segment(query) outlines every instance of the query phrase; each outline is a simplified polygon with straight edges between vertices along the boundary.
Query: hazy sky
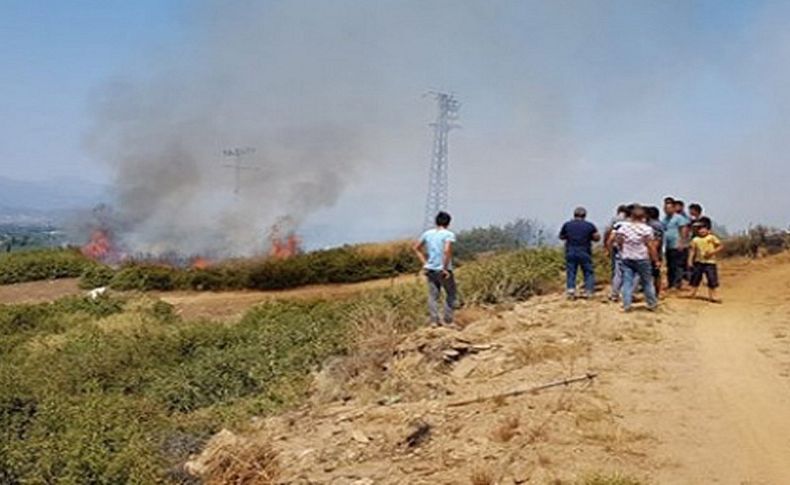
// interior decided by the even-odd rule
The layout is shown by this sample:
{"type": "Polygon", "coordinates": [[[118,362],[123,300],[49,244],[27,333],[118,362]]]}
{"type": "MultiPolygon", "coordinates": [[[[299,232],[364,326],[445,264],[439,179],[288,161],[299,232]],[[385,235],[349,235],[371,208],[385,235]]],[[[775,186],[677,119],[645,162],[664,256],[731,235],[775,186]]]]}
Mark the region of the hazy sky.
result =
{"type": "MultiPolygon", "coordinates": [[[[587,205],[593,220],[603,222],[618,202],[660,200],[666,193],[701,202],[716,219],[734,228],[758,221],[786,227],[790,168],[790,29],[786,28],[790,2],[744,1],[510,1],[348,0],[207,2],[183,0],[90,1],[0,0],[0,169],[4,176],[23,179],[75,176],[119,185],[118,174],[134,168],[161,181],[155,165],[169,154],[140,152],[116,162],[114,153],[128,152],[130,143],[143,146],[185,145],[204,181],[194,190],[205,201],[211,189],[225,194],[233,184],[230,172],[210,169],[222,163],[204,142],[214,136],[216,146],[243,144],[258,146],[261,165],[276,167],[268,182],[252,186],[255,204],[273,206],[271,217],[286,215],[293,205],[313,245],[411,235],[422,222],[434,105],[421,95],[430,88],[454,91],[462,102],[461,128],[450,135],[451,210],[462,227],[531,216],[556,226],[577,204],[587,205]],[[303,204],[331,171],[334,190],[303,204]]],[[[165,204],[138,217],[163,218],[169,209],[165,204]]],[[[195,200],[192,192],[179,205],[195,200]]]]}

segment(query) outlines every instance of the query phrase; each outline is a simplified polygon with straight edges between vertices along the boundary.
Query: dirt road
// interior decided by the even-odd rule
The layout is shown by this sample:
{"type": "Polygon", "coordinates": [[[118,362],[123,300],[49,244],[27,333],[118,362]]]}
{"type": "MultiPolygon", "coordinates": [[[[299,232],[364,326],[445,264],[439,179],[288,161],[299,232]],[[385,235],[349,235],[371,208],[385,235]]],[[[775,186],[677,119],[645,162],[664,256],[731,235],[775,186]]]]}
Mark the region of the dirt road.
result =
{"type": "Polygon", "coordinates": [[[724,305],[705,304],[701,309],[696,302],[676,302],[677,306],[688,311],[690,325],[680,331],[687,334],[688,344],[678,355],[682,359],[671,368],[669,379],[684,390],[675,402],[664,402],[665,410],[664,450],[672,459],[682,463],[683,473],[662,470],[660,483],[790,484],[790,382],[787,371],[790,349],[790,260],[783,255],[770,260],[736,265],[725,274],[724,305]]]}
{"type": "MultiPolygon", "coordinates": [[[[241,434],[242,450],[257,445],[271,448],[278,459],[277,474],[284,481],[296,483],[539,483],[578,484],[594,476],[628,476],[648,484],[790,485],[790,254],[758,261],[730,260],[722,264],[723,305],[672,297],[663,301],[659,312],[622,313],[617,306],[598,301],[568,303],[558,296],[538,297],[505,312],[477,315],[461,333],[423,329],[396,342],[376,340],[372,348],[326,369],[317,380],[313,404],[297,411],[259,421],[257,430],[241,434]],[[498,393],[587,371],[599,372],[596,384],[451,408],[447,403],[464,398],[498,393]],[[418,422],[430,426],[430,437],[412,448],[402,445],[418,422]],[[479,352],[456,351],[460,347],[480,348],[479,352]]],[[[212,451],[201,458],[211,460],[212,451]]]]}

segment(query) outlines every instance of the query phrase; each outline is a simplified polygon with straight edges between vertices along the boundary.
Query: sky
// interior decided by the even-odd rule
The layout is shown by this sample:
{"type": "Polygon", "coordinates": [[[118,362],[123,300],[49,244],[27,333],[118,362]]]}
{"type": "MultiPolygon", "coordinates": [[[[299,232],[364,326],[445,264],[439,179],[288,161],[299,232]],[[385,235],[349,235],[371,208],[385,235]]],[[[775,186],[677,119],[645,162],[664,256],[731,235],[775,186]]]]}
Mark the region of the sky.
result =
{"type": "Polygon", "coordinates": [[[658,202],[667,194],[702,203],[715,220],[737,230],[753,223],[788,226],[786,181],[790,179],[790,94],[790,35],[783,22],[790,13],[790,3],[763,1],[651,1],[291,0],[287,1],[117,0],[0,0],[0,168],[3,176],[24,180],[79,178],[108,184],[135,243],[149,247],[194,239],[196,251],[229,243],[207,234],[214,226],[241,239],[253,237],[244,226],[267,226],[288,217],[313,246],[412,236],[422,223],[435,105],[424,93],[432,89],[453,91],[461,101],[460,125],[450,136],[450,208],[458,228],[504,222],[519,217],[536,218],[555,228],[578,205],[587,206],[592,220],[603,225],[619,202],[658,202]],[[257,153],[244,161],[260,169],[246,173],[241,196],[232,199],[233,180],[219,153],[228,146],[255,146],[257,153]]]}

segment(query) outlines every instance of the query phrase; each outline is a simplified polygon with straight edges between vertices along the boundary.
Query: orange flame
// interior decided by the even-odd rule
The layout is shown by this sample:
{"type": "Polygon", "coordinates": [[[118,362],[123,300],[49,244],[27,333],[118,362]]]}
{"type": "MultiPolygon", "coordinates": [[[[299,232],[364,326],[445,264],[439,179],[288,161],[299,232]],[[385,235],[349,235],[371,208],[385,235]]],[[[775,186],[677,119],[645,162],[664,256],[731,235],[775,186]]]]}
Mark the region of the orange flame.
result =
{"type": "Polygon", "coordinates": [[[81,248],[82,253],[87,257],[99,261],[106,261],[110,259],[114,253],[114,250],[110,235],[102,229],[96,229],[91,234],[90,240],[81,248]]]}
{"type": "Polygon", "coordinates": [[[270,257],[277,259],[286,259],[301,253],[301,240],[295,233],[291,233],[284,238],[279,238],[273,235],[271,242],[270,257]]]}
{"type": "Polygon", "coordinates": [[[192,262],[191,267],[194,269],[202,270],[203,269],[207,269],[212,263],[209,259],[202,257],[197,256],[192,262]]]}

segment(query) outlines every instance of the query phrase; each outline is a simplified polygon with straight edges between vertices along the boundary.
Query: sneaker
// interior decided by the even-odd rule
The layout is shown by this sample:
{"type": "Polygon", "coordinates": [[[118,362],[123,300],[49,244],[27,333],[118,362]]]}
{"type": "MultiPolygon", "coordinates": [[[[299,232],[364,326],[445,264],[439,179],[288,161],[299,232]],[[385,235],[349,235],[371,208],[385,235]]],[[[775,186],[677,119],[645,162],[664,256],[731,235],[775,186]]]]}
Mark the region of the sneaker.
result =
{"type": "Polygon", "coordinates": [[[620,301],[620,297],[617,295],[609,295],[608,298],[609,301],[614,303],[618,303],[620,301]]]}
{"type": "Polygon", "coordinates": [[[428,325],[431,328],[437,328],[441,326],[440,322],[431,320],[428,325]]]}
{"type": "Polygon", "coordinates": [[[571,292],[567,292],[569,293],[566,293],[566,299],[570,301],[574,301],[576,298],[576,297],[575,293],[571,292]]]}
{"type": "Polygon", "coordinates": [[[448,323],[446,323],[442,326],[445,328],[453,330],[458,330],[458,331],[462,330],[462,327],[452,322],[448,323]]]}

